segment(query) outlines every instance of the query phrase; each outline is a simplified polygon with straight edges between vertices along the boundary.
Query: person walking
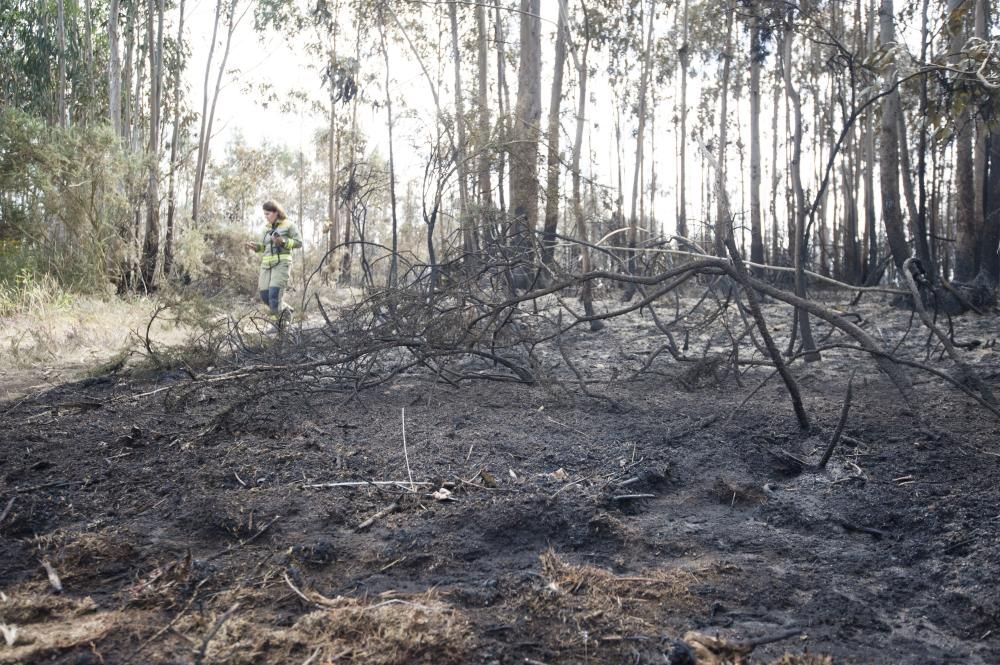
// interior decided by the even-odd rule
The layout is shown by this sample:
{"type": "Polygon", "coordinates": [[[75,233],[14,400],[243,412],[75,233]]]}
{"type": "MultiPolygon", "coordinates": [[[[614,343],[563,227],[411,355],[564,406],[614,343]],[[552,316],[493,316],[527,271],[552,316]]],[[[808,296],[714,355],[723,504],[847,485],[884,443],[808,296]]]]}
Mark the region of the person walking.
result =
{"type": "Polygon", "coordinates": [[[262,255],[258,283],[259,297],[269,307],[271,316],[281,324],[283,315],[289,316],[295,310],[283,302],[283,295],[289,280],[292,261],[291,250],[302,247],[302,241],[297,227],[289,220],[282,206],[269,199],[262,206],[266,222],[260,241],[247,241],[246,247],[262,255]]]}

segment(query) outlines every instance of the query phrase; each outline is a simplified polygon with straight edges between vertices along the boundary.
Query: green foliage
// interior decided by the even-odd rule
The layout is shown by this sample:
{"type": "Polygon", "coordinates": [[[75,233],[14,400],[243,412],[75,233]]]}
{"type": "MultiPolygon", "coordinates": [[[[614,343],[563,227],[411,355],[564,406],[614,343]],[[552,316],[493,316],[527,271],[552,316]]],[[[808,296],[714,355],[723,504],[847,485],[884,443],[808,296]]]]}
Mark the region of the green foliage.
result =
{"type": "MultiPolygon", "coordinates": [[[[56,0],[3,0],[0,7],[0,108],[15,108],[47,120],[51,124],[58,124],[57,95],[59,76],[58,13],[56,0]]],[[[96,48],[93,61],[89,62],[85,44],[88,20],[92,39],[96,42],[101,31],[92,17],[86,16],[82,3],[67,1],[64,5],[65,49],[68,113],[71,120],[97,116],[101,113],[104,85],[104,65],[96,48]]]]}
{"type": "Polygon", "coordinates": [[[18,110],[0,111],[0,237],[5,241],[0,250],[5,260],[0,265],[0,283],[9,286],[20,271],[51,275],[64,288],[83,291],[103,291],[112,272],[126,259],[125,242],[131,230],[130,204],[142,191],[142,161],[125,151],[110,129],[103,127],[73,127],[66,129],[48,127],[40,120],[18,110]]]}

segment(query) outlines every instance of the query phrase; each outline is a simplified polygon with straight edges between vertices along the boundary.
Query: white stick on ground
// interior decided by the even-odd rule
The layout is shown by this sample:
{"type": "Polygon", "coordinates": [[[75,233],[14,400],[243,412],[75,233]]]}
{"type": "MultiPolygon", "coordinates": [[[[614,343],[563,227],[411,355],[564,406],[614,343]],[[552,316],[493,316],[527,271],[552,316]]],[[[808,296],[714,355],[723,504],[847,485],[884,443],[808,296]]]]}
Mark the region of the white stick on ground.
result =
{"type": "Polygon", "coordinates": [[[409,462],[406,440],[405,419],[405,407],[401,409],[402,427],[402,434],[404,457],[409,480],[412,492],[416,490],[409,462]]]}

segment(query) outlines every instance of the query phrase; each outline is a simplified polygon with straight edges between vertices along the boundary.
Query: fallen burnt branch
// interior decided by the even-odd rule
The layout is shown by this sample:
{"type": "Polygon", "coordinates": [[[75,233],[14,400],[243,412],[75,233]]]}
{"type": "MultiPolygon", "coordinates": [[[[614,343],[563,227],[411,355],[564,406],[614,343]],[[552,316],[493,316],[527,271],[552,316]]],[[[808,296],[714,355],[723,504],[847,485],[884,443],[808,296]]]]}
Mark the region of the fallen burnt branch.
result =
{"type": "MultiPolygon", "coordinates": [[[[932,371],[931,365],[906,359],[900,349],[879,341],[868,330],[873,324],[857,314],[846,314],[785,290],[752,274],[729,238],[729,257],[716,257],[693,251],[654,250],[662,257],[650,263],[661,269],[656,274],[629,274],[599,269],[575,274],[529,262],[525,251],[474,254],[431,267],[413,263],[399,277],[396,288],[370,289],[359,303],[336,309],[316,298],[321,316],[318,325],[274,332],[254,316],[224,322],[229,331],[211,337],[228,339],[229,356],[217,359],[211,373],[188,370],[194,379],[166,389],[168,406],[179,408],[218,384],[240,382],[240,397],[222,410],[208,434],[249,416],[251,403],[289,393],[318,396],[337,392],[347,401],[374,387],[419,374],[456,389],[471,381],[501,381],[560,387],[623,410],[628,406],[611,393],[615,384],[657,376],[673,366],[673,379],[688,390],[702,389],[702,374],[720,388],[731,375],[741,387],[740,372],[767,366],[782,378],[800,428],[811,427],[798,382],[790,367],[798,355],[787,360],[764,317],[763,299],[793,307],[829,325],[823,348],[847,348],[852,342],[869,356],[909,403],[916,400],[907,367],[932,371]],[[630,327],[645,314],[650,314],[652,348],[623,348],[621,359],[602,368],[592,368],[581,355],[583,345],[616,332],[586,332],[589,323],[627,321],[630,327]],[[574,297],[587,288],[610,291],[622,286],[634,286],[640,297],[629,302],[585,312],[574,297]],[[663,314],[673,303],[673,317],[663,314]],[[694,335],[696,350],[688,345],[694,335]]],[[[947,344],[952,360],[964,370],[958,384],[975,376],[947,344]]],[[[997,413],[982,380],[977,401],[997,413]]],[[[748,396],[745,402],[766,382],[765,378],[748,396]]]]}

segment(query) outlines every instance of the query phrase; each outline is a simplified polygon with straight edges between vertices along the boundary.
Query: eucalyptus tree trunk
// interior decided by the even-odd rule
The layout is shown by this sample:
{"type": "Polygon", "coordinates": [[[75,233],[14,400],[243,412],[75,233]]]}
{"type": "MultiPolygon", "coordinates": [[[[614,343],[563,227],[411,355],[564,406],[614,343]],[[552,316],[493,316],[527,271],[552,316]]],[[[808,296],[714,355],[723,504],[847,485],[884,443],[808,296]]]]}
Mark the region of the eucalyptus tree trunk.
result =
{"type": "Polygon", "coordinates": [[[385,71],[385,88],[386,122],[389,152],[389,189],[391,213],[391,253],[388,283],[389,289],[395,289],[397,282],[398,260],[398,232],[397,205],[395,189],[395,171],[393,137],[393,110],[390,75],[390,61],[388,47],[386,39],[386,27],[385,18],[380,19],[380,35],[385,71]]]}
{"type": "MultiPolygon", "coordinates": [[[[955,142],[954,149],[956,204],[955,212],[956,232],[954,278],[961,281],[970,281],[975,277],[977,258],[977,226],[975,196],[975,174],[973,154],[973,123],[968,104],[954,111],[955,142]]],[[[967,12],[971,4],[966,0],[948,0],[948,18],[945,25],[950,32],[950,51],[955,62],[959,61],[966,39],[967,12]]]]}
{"type": "Polygon", "coordinates": [[[761,20],[759,3],[753,2],[750,32],[750,70],[749,93],[750,115],[750,211],[751,243],[750,252],[751,262],[761,264],[765,263],[762,227],[760,190],[761,184],[760,108],[760,86],[761,62],[763,57],[761,39],[761,20]]]}
{"type": "Polygon", "coordinates": [[[491,163],[489,154],[490,138],[489,84],[488,77],[488,31],[485,6],[481,3],[477,3],[475,9],[477,29],[478,101],[478,142],[479,150],[477,172],[477,183],[480,206],[485,210],[492,206],[492,200],[490,171],[491,163]]]}
{"type": "Polygon", "coordinates": [[[107,74],[108,82],[108,117],[116,136],[121,136],[122,130],[121,105],[121,66],[119,50],[119,0],[110,0],[108,23],[107,27],[109,44],[109,57],[107,74]]]}
{"type": "Polygon", "coordinates": [[[459,45],[457,9],[457,2],[449,2],[448,6],[451,34],[454,75],[455,120],[457,139],[454,156],[458,181],[459,199],[459,222],[462,233],[464,256],[470,256],[475,249],[475,245],[473,241],[472,222],[468,210],[468,191],[465,114],[461,70],[461,51],[459,45]]]}
{"type": "MultiPolygon", "coordinates": [[[[900,200],[899,145],[898,126],[900,100],[897,92],[894,90],[883,97],[880,121],[880,195],[883,221],[892,257],[898,271],[902,274],[903,264],[909,256],[905,235],[900,200]]],[[[895,39],[893,0],[882,0],[879,12],[879,30],[882,49],[894,47],[895,39]]],[[[888,67],[884,75],[884,85],[887,89],[896,87],[897,72],[893,62],[888,67]]]]}
{"type": "MultiPolygon", "coordinates": [[[[991,284],[995,286],[1000,280],[1000,256],[998,256],[998,244],[1000,244],[1000,130],[995,123],[989,128],[984,122],[980,122],[978,128],[988,146],[988,155],[984,156],[984,160],[989,159],[989,180],[985,185],[985,207],[982,223],[979,262],[979,273],[988,277],[991,284]]],[[[984,0],[976,0],[976,34],[984,39],[989,21],[989,4],[984,0]]],[[[984,172],[987,166],[984,162],[984,172]]]]}
{"type": "MultiPolygon", "coordinates": [[[[638,102],[638,122],[636,138],[636,149],[627,236],[628,252],[628,269],[630,274],[637,273],[636,254],[638,224],[637,205],[642,187],[641,172],[643,161],[643,154],[647,116],[647,99],[651,66],[654,19],[656,0],[650,0],[648,15],[648,27],[641,67],[638,102]]],[[[630,295],[634,289],[628,289],[625,294],[630,295]]]]}
{"type": "MultiPolygon", "coordinates": [[[[925,271],[936,282],[939,271],[932,248],[935,242],[928,232],[928,212],[926,188],[926,157],[928,146],[927,117],[929,100],[927,76],[921,76],[920,81],[920,91],[918,111],[917,169],[916,173],[917,187],[917,211],[913,221],[913,236],[917,255],[923,264],[925,271]]],[[[926,62],[929,39],[928,22],[929,0],[923,0],[922,7],[920,39],[921,43],[920,57],[922,62],[926,62]]]]}
{"type": "MultiPolygon", "coordinates": [[[[506,73],[506,57],[504,26],[500,0],[494,0],[495,18],[495,41],[497,52],[497,94],[498,112],[501,119],[502,135],[499,140],[503,145],[507,144],[513,134],[512,125],[510,117],[510,99],[506,73]]],[[[505,198],[506,150],[499,150],[497,168],[498,174],[498,197],[500,213],[506,215],[507,205],[505,198]]]]}
{"type": "MultiPolygon", "coordinates": [[[[349,212],[344,224],[344,233],[343,238],[344,250],[342,256],[340,268],[339,283],[346,285],[350,284],[351,280],[353,249],[351,242],[353,221],[349,212]]],[[[348,162],[351,172],[348,178],[354,177],[357,148],[358,125],[357,118],[359,102],[359,95],[355,95],[352,99],[351,122],[349,136],[349,157],[348,162]]],[[[361,31],[355,31],[355,61],[360,63],[361,49],[361,31]]],[[[432,238],[428,238],[428,244],[432,242],[432,238]]]]}
{"type": "Polygon", "coordinates": [[[147,29],[149,45],[148,53],[150,72],[149,107],[149,132],[147,154],[149,162],[149,172],[146,196],[146,225],[140,267],[143,289],[148,292],[155,287],[155,276],[159,250],[160,230],[159,205],[160,117],[162,78],[162,61],[165,0],[147,0],[147,29]],[[154,16],[157,22],[154,34],[154,16]]]}
{"type": "Polygon", "coordinates": [[[547,173],[545,213],[542,254],[542,260],[545,265],[550,265],[554,257],[559,212],[560,194],[559,180],[561,167],[560,162],[560,112],[564,70],[565,66],[568,19],[564,12],[564,6],[560,3],[553,69],[553,76],[548,113],[547,132],[547,173]]]}
{"type": "MultiPolygon", "coordinates": [[[[794,10],[790,10],[784,34],[784,67],[783,71],[786,93],[793,115],[792,126],[792,157],[788,166],[795,198],[793,257],[795,272],[795,294],[801,298],[806,298],[805,289],[804,264],[807,246],[805,228],[807,222],[805,196],[801,180],[801,160],[803,124],[800,96],[792,81],[792,51],[794,32],[794,10]]],[[[805,361],[810,362],[821,360],[820,355],[815,349],[809,317],[806,311],[799,308],[796,312],[796,319],[801,337],[805,361]]]]}
{"type": "Polygon", "coordinates": [[[93,30],[92,21],[93,17],[92,6],[92,0],[85,0],[84,7],[85,14],[84,21],[84,45],[86,53],[88,103],[84,112],[84,123],[89,125],[90,115],[90,110],[97,98],[96,89],[96,77],[95,62],[93,44],[93,30]]]}
{"type": "Polygon", "coordinates": [[[539,14],[540,0],[520,0],[520,57],[518,71],[518,87],[512,140],[510,150],[511,161],[510,200],[515,230],[524,249],[528,250],[538,223],[538,160],[539,124],[541,112],[541,26],[539,14]]]}
{"type": "MultiPolygon", "coordinates": [[[[877,283],[880,277],[878,266],[878,237],[876,225],[876,216],[874,175],[877,169],[875,144],[874,113],[870,110],[865,112],[860,140],[862,147],[864,167],[860,167],[863,189],[864,227],[862,232],[863,240],[862,244],[866,257],[864,271],[864,284],[871,285],[877,283]]],[[[859,48],[868,57],[874,50],[874,25],[872,20],[873,6],[869,3],[864,20],[864,29],[859,31],[859,48]]],[[[861,4],[859,0],[858,7],[859,27],[861,24],[861,4]]]]}
{"type": "Polygon", "coordinates": [[[212,35],[203,86],[203,103],[192,198],[192,220],[197,221],[200,208],[202,189],[208,163],[215,111],[228,58],[230,53],[233,34],[237,24],[236,13],[240,0],[233,0],[224,4],[222,0],[217,0],[212,35]],[[214,87],[210,103],[209,86],[213,65],[212,60],[216,44],[219,24],[223,17],[225,13],[227,35],[222,58],[218,66],[214,87]]]}
{"type": "MultiPolygon", "coordinates": [[[[975,270],[977,275],[984,269],[983,261],[991,252],[985,251],[987,217],[986,212],[987,184],[988,141],[990,133],[983,111],[976,110],[974,127],[975,135],[973,158],[973,182],[974,200],[973,216],[975,223],[975,230],[977,254],[975,258],[975,270]]],[[[974,23],[973,36],[982,42],[987,41],[987,0],[976,0],[974,8],[974,23]]],[[[993,242],[992,254],[996,254],[997,246],[993,242]]]]}
{"type": "MultiPolygon", "coordinates": [[[[164,275],[169,278],[174,260],[173,252],[174,224],[176,209],[176,195],[175,191],[176,173],[178,166],[178,144],[180,137],[180,127],[181,61],[179,54],[172,74],[174,91],[173,98],[171,144],[169,161],[166,228],[164,243],[163,268],[164,275]]],[[[183,39],[183,34],[185,11],[185,0],[180,0],[176,48],[180,49],[183,39]]]]}
{"type": "Polygon", "coordinates": [[[1000,128],[994,127],[991,131],[989,146],[989,156],[990,162],[986,216],[984,221],[983,240],[980,244],[980,273],[985,273],[990,279],[991,284],[996,285],[1000,280],[1000,256],[998,256],[998,245],[1000,245],[1000,128]]]}
{"type": "Polygon", "coordinates": [[[771,166],[772,176],[770,198],[771,232],[771,264],[780,264],[781,255],[780,226],[778,212],[779,187],[781,180],[781,171],[778,167],[778,124],[780,112],[780,104],[781,82],[780,77],[776,76],[773,88],[772,105],[771,131],[772,135],[771,166]]]}
{"type": "Polygon", "coordinates": [[[726,235],[731,232],[732,224],[731,215],[726,188],[726,168],[728,129],[728,102],[732,53],[732,33],[734,8],[731,2],[727,2],[724,10],[726,18],[725,43],[723,55],[723,69],[719,95],[718,163],[716,167],[715,189],[716,197],[716,212],[714,242],[715,255],[726,256],[726,235]]]}
{"type": "Polygon", "coordinates": [[[690,60],[689,29],[689,0],[684,0],[682,18],[682,42],[679,52],[679,60],[681,75],[680,124],[678,143],[679,147],[678,190],[677,234],[682,237],[688,237],[686,201],[686,152],[688,107],[687,102],[687,90],[688,72],[690,60]]]}
{"type": "MultiPolygon", "coordinates": [[[[589,18],[584,5],[582,22],[583,38],[582,50],[577,58],[576,53],[576,45],[571,42],[574,64],[578,80],[576,124],[570,170],[572,179],[572,204],[577,236],[580,241],[580,274],[586,274],[592,270],[587,225],[582,203],[581,180],[580,168],[584,130],[586,123],[586,114],[589,73],[587,63],[591,39],[589,18]]],[[[587,317],[594,317],[594,312],[591,280],[586,280],[581,284],[580,299],[587,317]]],[[[566,0],[560,0],[560,21],[566,23],[567,37],[568,42],[568,15],[566,0]]],[[[591,318],[590,329],[595,332],[605,327],[600,320],[591,318]]]]}
{"type": "Polygon", "coordinates": [[[65,128],[67,124],[67,102],[66,98],[67,80],[67,66],[65,16],[65,9],[64,0],[57,0],[57,37],[58,59],[58,81],[57,100],[58,126],[65,128]]]}

